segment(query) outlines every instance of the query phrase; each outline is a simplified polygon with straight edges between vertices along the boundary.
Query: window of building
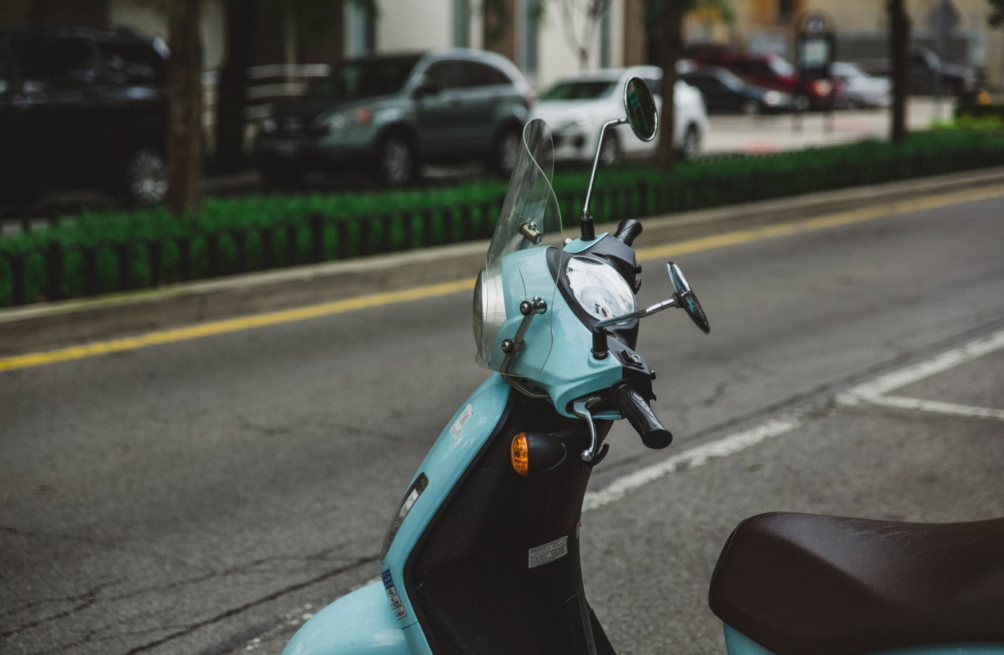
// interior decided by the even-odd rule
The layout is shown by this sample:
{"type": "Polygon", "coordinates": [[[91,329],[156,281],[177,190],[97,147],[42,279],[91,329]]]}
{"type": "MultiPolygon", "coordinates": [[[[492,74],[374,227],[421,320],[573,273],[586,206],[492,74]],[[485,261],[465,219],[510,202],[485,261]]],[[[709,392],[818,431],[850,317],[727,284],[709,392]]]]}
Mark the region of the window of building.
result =
{"type": "Polygon", "coordinates": [[[460,47],[466,48],[470,46],[471,0],[454,0],[453,5],[453,46],[460,47]]]}
{"type": "Polygon", "coordinates": [[[797,0],[778,0],[777,7],[777,21],[780,23],[787,23],[792,21],[795,17],[797,9],[797,0]]]}
{"type": "Polygon", "coordinates": [[[375,21],[372,13],[364,7],[351,3],[349,8],[350,14],[350,55],[356,57],[371,55],[375,49],[375,21]]]}
{"type": "Polygon", "coordinates": [[[521,63],[524,72],[532,76],[538,71],[538,43],[539,39],[538,28],[539,16],[541,9],[540,0],[522,0],[521,24],[521,63]]]}
{"type": "Polygon", "coordinates": [[[611,59],[611,10],[610,3],[607,3],[606,9],[600,18],[600,68],[608,68],[612,66],[611,59]]]}

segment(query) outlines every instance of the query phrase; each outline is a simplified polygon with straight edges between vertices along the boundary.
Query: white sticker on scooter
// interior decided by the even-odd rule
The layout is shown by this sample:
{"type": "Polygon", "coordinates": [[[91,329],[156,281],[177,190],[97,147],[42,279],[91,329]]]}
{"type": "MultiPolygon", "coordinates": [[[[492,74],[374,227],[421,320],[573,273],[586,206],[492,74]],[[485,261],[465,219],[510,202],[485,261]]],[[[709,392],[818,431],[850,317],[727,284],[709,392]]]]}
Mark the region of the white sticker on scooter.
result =
{"type": "Polygon", "coordinates": [[[455,439],[459,437],[468,422],[474,413],[473,406],[469,403],[450,429],[451,436],[455,439]]]}
{"type": "Polygon", "coordinates": [[[397,618],[402,619],[408,615],[396,591],[390,570],[382,571],[382,579],[393,610],[397,618]]]}
{"type": "Polygon", "coordinates": [[[564,536],[556,540],[529,550],[529,568],[533,568],[547,564],[563,557],[568,553],[567,541],[568,537],[564,536]]]}

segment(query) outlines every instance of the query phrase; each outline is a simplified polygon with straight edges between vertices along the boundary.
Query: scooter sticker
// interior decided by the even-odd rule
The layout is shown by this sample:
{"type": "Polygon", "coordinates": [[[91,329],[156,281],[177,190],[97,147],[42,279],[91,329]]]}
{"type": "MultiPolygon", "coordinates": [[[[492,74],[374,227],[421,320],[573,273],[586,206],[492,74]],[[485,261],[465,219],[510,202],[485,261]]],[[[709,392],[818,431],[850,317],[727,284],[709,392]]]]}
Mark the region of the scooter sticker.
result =
{"type": "Polygon", "coordinates": [[[459,437],[468,422],[474,413],[474,407],[469,403],[450,429],[451,436],[455,439],[459,437]]]}
{"type": "Polygon", "coordinates": [[[382,577],[384,585],[394,612],[397,618],[402,619],[408,615],[396,591],[390,570],[382,571],[382,577]]]}
{"type": "Polygon", "coordinates": [[[563,557],[568,554],[567,541],[568,537],[564,536],[556,540],[529,550],[529,568],[533,568],[547,564],[563,557]]]}

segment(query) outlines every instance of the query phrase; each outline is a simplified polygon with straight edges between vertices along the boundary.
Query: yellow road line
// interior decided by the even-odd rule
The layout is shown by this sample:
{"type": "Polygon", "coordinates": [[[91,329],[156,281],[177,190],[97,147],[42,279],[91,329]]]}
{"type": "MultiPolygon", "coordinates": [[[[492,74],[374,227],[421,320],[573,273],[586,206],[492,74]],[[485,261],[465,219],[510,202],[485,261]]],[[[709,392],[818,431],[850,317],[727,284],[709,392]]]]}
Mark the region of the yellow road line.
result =
{"type": "MultiPolygon", "coordinates": [[[[332,302],[148,333],[143,335],[81,345],[50,351],[0,358],[0,371],[20,369],[177,342],[354,311],[374,307],[442,296],[473,289],[475,277],[457,281],[365,296],[332,302]]],[[[932,209],[1004,196],[1004,185],[989,188],[946,194],[808,219],[690,240],[657,247],[638,249],[636,253],[639,262],[660,259],[810,231],[820,230],[928,209],[932,209]]]]}
{"type": "Polygon", "coordinates": [[[789,235],[801,232],[814,231],[864,222],[876,219],[1000,197],[1004,195],[1004,185],[933,196],[813,218],[690,240],[657,247],[638,249],[635,255],[640,262],[719,248],[789,235]]]}
{"type": "Polygon", "coordinates": [[[391,304],[441,296],[472,289],[475,282],[475,277],[457,281],[391,292],[387,292],[297,308],[148,333],[143,335],[81,345],[52,351],[32,353],[0,359],[0,371],[25,368],[176,342],[331,315],[391,304]]]}

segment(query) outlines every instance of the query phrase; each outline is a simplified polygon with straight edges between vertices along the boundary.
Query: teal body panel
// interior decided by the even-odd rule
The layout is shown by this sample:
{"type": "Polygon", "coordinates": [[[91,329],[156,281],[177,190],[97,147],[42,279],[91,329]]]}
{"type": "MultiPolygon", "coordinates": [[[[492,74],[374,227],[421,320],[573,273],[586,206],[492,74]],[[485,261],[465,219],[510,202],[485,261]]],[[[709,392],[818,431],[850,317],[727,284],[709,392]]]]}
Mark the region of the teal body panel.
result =
{"type": "MultiPolygon", "coordinates": [[[[1004,644],[948,644],[906,648],[871,653],[868,655],[1004,655],[1004,644]]],[[[774,655],[771,651],[758,644],[727,624],[723,624],[728,655],[774,655]]]]}
{"type": "MultiPolygon", "coordinates": [[[[613,358],[598,360],[591,356],[592,334],[571,309],[556,286],[547,263],[546,248],[532,248],[508,254],[503,261],[506,319],[499,332],[492,361],[502,362],[501,342],[515,335],[523,318],[519,310],[520,303],[538,295],[548,303],[547,313],[534,318],[525,336],[526,347],[517,357],[511,373],[529,378],[547,390],[557,411],[566,417],[576,418],[569,404],[574,399],[592,392],[608,388],[621,379],[623,371],[621,364],[613,358]]],[[[596,415],[597,418],[615,420],[622,418],[616,411],[596,415]]],[[[594,245],[598,240],[585,243],[594,245]]]]}
{"type": "MultiPolygon", "coordinates": [[[[397,622],[400,628],[415,627],[406,635],[414,655],[432,653],[417,623],[416,615],[406,592],[404,582],[404,566],[416,543],[436,512],[484,444],[490,437],[501,419],[512,388],[497,374],[488,378],[456,413],[441,434],[416,474],[425,473],[429,481],[427,488],[416,501],[401,526],[381,566],[381,574],[390,573],[404,614],[397,622]]],[[[392,606],[385,592],[384,602],[388,609],[392,606]]]]}
{"type": "Polygon", "coordinates": [[[389,604],[382,584],[378,582],[363,587],[337,600],[319,612],[300,628],[284,649],[282,655],[411,655],[411,651],[389,604]]]}
{"type": "Polygon", "coordinates": [[[597,235],[594,240],[584,241],[580,238],[575,239],[570,242],[563,248],[564,252],[571,254],[577,254],[586,250],[594,246],[600,240],[607,236],[610,233],[604,233],[597,235]]]}

